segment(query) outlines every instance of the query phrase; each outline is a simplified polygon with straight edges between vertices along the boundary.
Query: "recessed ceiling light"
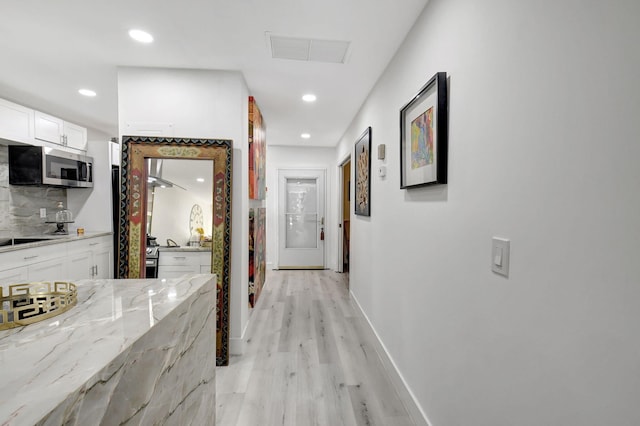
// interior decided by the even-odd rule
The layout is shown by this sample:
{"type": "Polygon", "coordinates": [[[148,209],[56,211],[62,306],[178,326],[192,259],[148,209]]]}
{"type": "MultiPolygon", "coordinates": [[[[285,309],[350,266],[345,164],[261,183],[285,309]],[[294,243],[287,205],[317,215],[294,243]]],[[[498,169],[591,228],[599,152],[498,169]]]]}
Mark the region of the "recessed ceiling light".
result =
{"type": "Polygon", "coordinates": [[[205,181],[205,179],[203,178],[197,178],[197,180],[196,178],[197,182],[201,182],[201,183],[205,181]]]}
{"type": "Polygon", "coordinates": [[[312,102],[316,101],[317,98],[316,95],[312,94],[306,94],[301,98],[306,102],[312,102]]]}
{"type": "Polygon", "coordinates": [[[89,97],[94,97],[96,96],[96,92],[92,90],[88,89],[79,89],[78,91],[81,95],[89,97]]]}
{"type": "Polygon", "coordinates": [[[150,34],[144,31],[136,29],[133,29],[129,31],[129,36],[135,40],[142,43],[151,43],[153,40],[153,36],[150,34]]]}
{"type": "Polygon", "coordinates": [[[312,136],[308,133],[303,133],[299,136],[302,136],[300,137],[304,139],[308,139],[312,136]]]}
{"type": "Polygon", "coordinates": [[[166,188],[166,185],[162,185],[159,187],[163,188],[166,188]]]}

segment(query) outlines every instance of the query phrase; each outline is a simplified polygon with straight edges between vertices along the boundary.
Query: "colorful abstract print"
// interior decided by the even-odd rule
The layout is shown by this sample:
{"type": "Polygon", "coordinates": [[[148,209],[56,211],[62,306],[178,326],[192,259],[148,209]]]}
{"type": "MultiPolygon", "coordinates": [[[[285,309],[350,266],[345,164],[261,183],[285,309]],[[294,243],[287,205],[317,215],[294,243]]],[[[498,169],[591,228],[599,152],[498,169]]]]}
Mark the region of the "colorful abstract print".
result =
{"type": "Polygon", "coordinates": [[[266,127],[259,109],[254,99],[251,95],[249,98],[249,199],[264,200],[266,193],[266,127]]]}
{"type": "Polygon", "coordinates": [[[416,169],[433,164],[433,106],[412,121],[411,126],[411,168],[416,169]]]}

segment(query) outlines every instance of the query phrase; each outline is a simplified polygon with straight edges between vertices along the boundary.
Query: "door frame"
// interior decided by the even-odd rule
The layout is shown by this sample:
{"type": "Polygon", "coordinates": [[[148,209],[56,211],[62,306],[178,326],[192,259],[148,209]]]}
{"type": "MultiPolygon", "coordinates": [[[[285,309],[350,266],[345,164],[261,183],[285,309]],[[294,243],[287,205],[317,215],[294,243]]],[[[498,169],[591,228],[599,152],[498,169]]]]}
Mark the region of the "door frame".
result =
{"type": "MultiPolygon", "coordinates": [[[[349,162],[351,162],[351,154],[349,153],[338,163],[338,178],[337,191],[338,203],[337,201],[338,209],[338,214],[337,221],[338,225],[337,249],[336,272],[342,273],[344,272],[343,261],[344,249],[343,251],[344,243],[344,223],[343,219],[344,203],[344,192],[343,188],[344,172],[344,166],[349,162]]],[[[349,209],[349,214],[351,217],[351,209],[349,209]]]]}
{"type": "Polygon", "coordinates": [[[276,270],[280,269],[280,212],[280,176],[281,172],[295,172],[299,171],[303,172],[316,171],[324,173],[324,214],[325,222],[324,226],[325,234],[325,238],[323,246],[323,269],[327,269],[327,253],[329,230],[330,219],[328,215],[329,209],[328,201],[329,185],[329,177],[326,168],[318,167],[303,168],[279,167],[276,170],[275,201],[275,214],[276,218],[275,223],[275,228],[276,242],[273,268],[276,270]]]}

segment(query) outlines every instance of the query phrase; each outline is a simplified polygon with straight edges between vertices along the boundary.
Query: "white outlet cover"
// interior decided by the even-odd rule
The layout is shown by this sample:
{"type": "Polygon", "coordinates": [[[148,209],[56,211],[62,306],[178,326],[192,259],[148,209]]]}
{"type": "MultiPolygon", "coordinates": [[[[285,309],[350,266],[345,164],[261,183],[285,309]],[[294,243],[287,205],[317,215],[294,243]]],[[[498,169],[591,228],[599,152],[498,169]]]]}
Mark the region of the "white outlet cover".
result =
{"type": "Polygon", "coordinates": [[[508,277],[510,260],[510,240],[498,237],[493,237],[492,242],[491,265],[493,272],[508,277]]]}

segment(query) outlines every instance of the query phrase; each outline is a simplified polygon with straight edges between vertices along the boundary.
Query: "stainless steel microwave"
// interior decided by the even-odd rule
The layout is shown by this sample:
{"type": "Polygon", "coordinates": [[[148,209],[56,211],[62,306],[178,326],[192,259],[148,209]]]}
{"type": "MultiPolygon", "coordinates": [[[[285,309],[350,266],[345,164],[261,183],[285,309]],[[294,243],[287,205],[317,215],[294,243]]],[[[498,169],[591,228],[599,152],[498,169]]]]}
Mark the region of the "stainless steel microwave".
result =
{"type": "Polygon", "coordinates": [[[9,146],[9,183],[13,185],[32,185],[65,187],[69,188],[76,187],[93,187],[93,159],[90,157],[45,147],[19,145],[21,146],[9,146]]]}

